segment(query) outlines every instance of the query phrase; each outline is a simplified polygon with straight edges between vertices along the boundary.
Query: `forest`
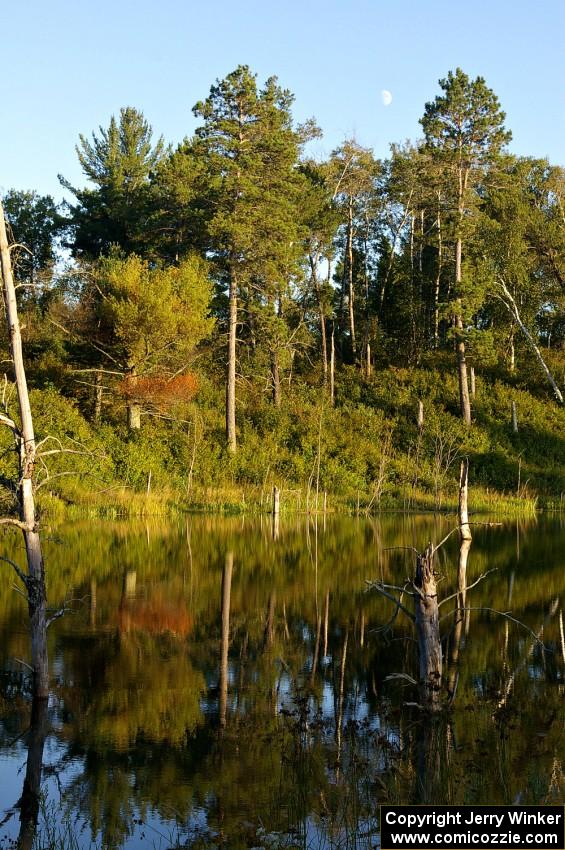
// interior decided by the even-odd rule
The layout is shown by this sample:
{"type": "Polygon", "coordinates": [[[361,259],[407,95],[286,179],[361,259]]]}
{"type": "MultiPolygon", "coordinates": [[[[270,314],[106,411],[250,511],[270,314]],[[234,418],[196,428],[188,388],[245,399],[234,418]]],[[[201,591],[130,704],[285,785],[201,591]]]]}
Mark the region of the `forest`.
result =
{"type": "MultiPolygon", "coordinates": [[[[298,125],[292,117],[293,95],[274,76],[263,82],[244,64],[212,85],[207,96],[193,107],[198,129],[175,146],[156,138],[142,111],[127,105],[103,127],[80,136],[75,147],[86,184],[78,187],[59,177],[69,200],[59,203],[32,190],[10,189],[3,197],[39,451],[35,472],[39,510],[56,515],[75,510],[101,515],[147,513],[183,508],[236,510],[262,507],[276,484],[285,510],[318,509],[323,496],[331,507],[369,512],[385,508],[449,510],[456,498],[458,459],[469,458],[472,509],[523,511],[561,507],[564,493],[565,171],[559,164],[509,153],[511,133],[497,97],[481,76],[471,80],[460,68],[448,73],[422,109],[420,139],[391,144],[389,157],[381,160],[350,137],[324,159],[312,157],[312,143],[323,135],[314,118],[298,125]]],[[[3,435],[0,473],[7,482],[15,464],[9,430],[3,435]]],[[[3,417],[15,406],[9,367],[3,386],[3,417]]],[[[8,487],[2,496],[6,513],[15,495],[8,487]]],[[[2,358],[9,362],[8,338],[2,339],[2,358]]]]}

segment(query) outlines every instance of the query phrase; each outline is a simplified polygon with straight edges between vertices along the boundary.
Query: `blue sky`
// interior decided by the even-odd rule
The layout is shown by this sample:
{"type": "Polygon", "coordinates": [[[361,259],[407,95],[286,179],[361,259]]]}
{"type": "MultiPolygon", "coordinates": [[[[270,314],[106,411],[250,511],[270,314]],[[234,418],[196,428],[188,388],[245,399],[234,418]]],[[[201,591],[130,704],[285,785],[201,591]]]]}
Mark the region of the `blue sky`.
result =
{"type": "Polygon", "coordinates": [[[88,3],[77,0],[5,0],[0,16],[3,39],[3,101],[0,113],[0,189],[30,189],[63,197],[57,179],[58,171],[78,186],[84,183],[74,150],[80,132],[88,135],[126,105],[138,107],[165,141],[176,143],[196,127],[190,108],[207,94],[212,83],[241,63],[249,64],[261,81],[273,74],[296,95],[294,111],[298,121],[314,115],[325,133],[315,152],[322,156],[351,134],[382,157],[390,143],[418,137],[423,104],[438,92],[437,80],[458,65],[471,76],[482,75],[497,94],[514,136],[512,148],[516,153],[548,157],[554,162],[565,164],[565,62],[563,58],[564,0],[469,0],[466,4],[455,0],[310,0],[279,2],[238,0],[198,3],[191,0],[100,0],[88,3]],[[392,91],[393,103],[386,108],[381,102],[381,89],[392,91]]]}

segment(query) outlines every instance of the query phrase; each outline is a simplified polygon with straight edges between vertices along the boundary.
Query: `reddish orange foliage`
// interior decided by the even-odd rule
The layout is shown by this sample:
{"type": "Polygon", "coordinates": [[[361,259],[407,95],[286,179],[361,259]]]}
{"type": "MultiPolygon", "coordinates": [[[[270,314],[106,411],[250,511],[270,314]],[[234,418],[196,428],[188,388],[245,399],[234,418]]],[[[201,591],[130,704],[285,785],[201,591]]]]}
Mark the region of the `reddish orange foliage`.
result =
{"type": "Polygon", "coordinates": [[[161,377],[141,377],[135,378],[127,377],[119,384],[118,389],[122,396],[127,400],[132,400],[148,403],[152,403],[159,406],[169,406],[180,402],[187,401],[194,397],[197,390],[197,380],[195,375],[189,373],[171,378],[161,377]]]}

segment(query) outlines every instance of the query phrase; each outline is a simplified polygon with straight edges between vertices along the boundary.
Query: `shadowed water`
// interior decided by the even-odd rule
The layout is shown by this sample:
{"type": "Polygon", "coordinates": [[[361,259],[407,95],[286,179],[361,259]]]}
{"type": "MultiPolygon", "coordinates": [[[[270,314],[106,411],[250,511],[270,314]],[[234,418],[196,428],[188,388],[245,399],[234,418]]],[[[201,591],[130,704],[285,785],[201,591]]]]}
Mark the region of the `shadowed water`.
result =
{"type": "MultiPolygon", "coordinates": [[[[54,606],[68,599],[74,612],[55,622],[48,636],[53,687],[46,716],[32,715],[28,670],[17,661],[29,658],[25,603],[14,591],[7,565],[0,589],[0,848],[19,838],[21,847],[31,846],[35,830],[34,796],[22,795],[25,776],[41,778],[37,847],[62,834],[67,846],[141,847],[377,847],[379,802],[534,803],[563,802],[565,769],[563,604],[565,597],[565,525],[559,518],[476,527],[467,565],[468,586],[487,570],[496,570],[467,594],[464,613],[454,617],[455,598],[441,607],[446,711],[431,720],[417,707],[418,689],[404,675],[417,679],[417,653],[412,624],[392,603],[366,588],[368,578],[400,586],[413,571],[414,552],[391,547],[425,547],[429,540],[440,541],[454,524],[449,518],[392,516],[372,520],[340,518],[282,520],[276,535],[268,519],[193,517],[178,523],[77,523],[51,530],[46,549],[49,597],[54,606]],[[510,612],[523,626],[493,612],[510,612]]],[[[458,540],[454,534],[438,553],[439,595],[443,599],[457,590],[458,540]]],[[[4,553],[22,559],[18,536],[4,537],[4,553]]]]}

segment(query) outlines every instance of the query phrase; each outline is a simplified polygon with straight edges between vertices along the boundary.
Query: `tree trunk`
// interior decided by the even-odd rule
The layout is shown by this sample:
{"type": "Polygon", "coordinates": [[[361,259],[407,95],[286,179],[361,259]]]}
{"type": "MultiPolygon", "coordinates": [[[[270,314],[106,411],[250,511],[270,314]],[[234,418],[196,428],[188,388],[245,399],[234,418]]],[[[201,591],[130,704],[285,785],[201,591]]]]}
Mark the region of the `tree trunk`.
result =
{"type": "MultiPolygon", "coordinates": [[[[318,304],[321,337],[322,359],[324,382],[324,387],[327,383],[328,367],[327,337],[324,310],[323,299],[316,271],[317,260],[310,256],[311,279],[318,304]]],[[[331,266],[328,259],[328,267],[331,266]]]]}
{"type": "MultiPolygon", "coordinates": [[[[463,319],[459,312],[455,319],[457,338],[456,346],[461,414],[466,425],[471,425],[471,408],[467,372],[465,342],[463,336],[463,319]]],[[[456,245],[456,283],[457,295],[459,296],[462,272],[462,241],[459,235],[456,245]]],[[[458,307],[460,308],[462,304],[458,296],[458,307]]]]}
{"type": "Polygon", "coordinates": [[[438,240],[437,249],[438,253],[436,274],[434,290],[434,325],[433,330],[434,348],[437,348],[439,343],[439,301],[442,266],[442,255],[443,251],[440,202],[442,198],[438,192],[438,205],[437,220],[438,240]]]}
{"type": "Polygon", "coordinates": [[[520,316],[516,302],[503,280],[499,278],[499,282],[506,297],[501,299],[509,311],[513,316],[533,350],[550,384],[559,403],[563,405],[564,401],[562,393],[545,362],[539,348],[536,344],[530,332],[524,324],[520,316]]]}
{"type": "Polygon", "coordinates": [[[128,402],[127,407],[127,422],[128,430],[133,431],[141,430],[141,406],[135,402],[128,402]]]}
{"type": "Polygon", "coordinates": [[[14,370],[21,426],[21,431],[16,433],[19,444],[20,481],[18,494],[21,520],[24,524],[23,532],[27,557],[28,571],[26,582],[30,623],[34,697],[47,699],[49,682],[48,669],[45,573],[39,534],[37,530],[33,482],[36,448],[32,416],[23,359],[20,327],[3,208],[0,201],[0,251],[3,285],[3,291],[10,349],[14,370]]]}
{"type": "Polygon", "coordinates": [[[281,388],[279,368],[278,353],[276,349],[273,349],[271,353],[271,372],[273,396],[273,403],[276,408],[280,408],[281,404],[281,388]]]}
{"type": "Polygon", "coordinates": [[[226,438],[228,451],[234,455],[237,449],[235,407],[236,409],[236,345],[237,323],[237,283],[233,271],[230,277],[229,298],[228,348],[227,378],[226,385],[226,438]]]}
{"type": "Polygon", "coordinates": [[[273,526],[273,539],[278,539],[280,530],[280,491],[278,487],[274,485],[273,490],[273,504],[272,508],[273,526]]]}
{"type": "Polygon", "coordinates": [[[94,399],[93,420],[96,423],[100,422],[102,406],[102,377],[100,372],[96,372],[95,377],[94,399]]]}
{"type": "Polygon", "coordinates": [[[330,360],[330,403],[333,408],[335,399],[335,349],[334,332],[334,328],[332,327],[331,341],[330,360]]]}
{"type": "Polygon", "coordinates": [[[470,390],[472,398],[474,399],[476,394],[475,368],[472,365],[470,368],[470,390]]]}
{"type": "Polygon", "coordinates": [[[518,427],[518,423],[516,403],[515,401],[512,401],[511,406],[511,413],[512,431],[517,434],[519,430],[518,427]]]}
{"type": "Polygon", "coordinates": [[[468,476],[469,464],[468,459],[465,459],[461,462],[460,471],[458,514],[460,537],[461,540],[471,540],[472,536],[469,524],[468,513],[468,476]]]}
{"type": "Polygon", "coordinates": [[[371,354],[371,348],[370,343],[371,342],[367,341],[366,348],[366,375],[367,379],[371,378],[372,369],[371,354]]]}
{"type": "Polygon", "coordinates": [[[347,250],[348,284],[348,295],[349,325],[352,351],[354,362],[357,357],[357,350],[355,330],[354,305],[353,259],[353,202],[350,198],[348,210],[347,250]]]}
{"type": "Polygon", "coordinates": [[[419,656],[419,670],[421,697],[424,706],[433,711],[438,710],[442,675],[442,654],[439,625],[439,613],[436,582],[433,566],[434,549],[431,543],[423,553],[417,555],[416,571],[414,586],[418,592],[415,598],[415,617],[419,656]]]}
{"type": "MultiPolygon", "coordinates": [[[[127,425],[129,431],[136,431],[141,429],[141,406],[138,400],[134,398],[130,398],[127,403],[126,407],[127,415],[127,425]]],[[[138,377],[135,370],[135,367],[131,366],[127,378],[129,386],[134,393],[138,381],[138,377]]]]}
{"type": "Polygon", "coordinates": [[[225,728],[227,717],[228,675],[228,662],[230,619],[231,588],[233,568],[233,552],[229,551],[226,555],[225,563],[222,575],[221,604],[221,636],[220,659],[220,674],[219,715],[220,725],[225,728]]]}

